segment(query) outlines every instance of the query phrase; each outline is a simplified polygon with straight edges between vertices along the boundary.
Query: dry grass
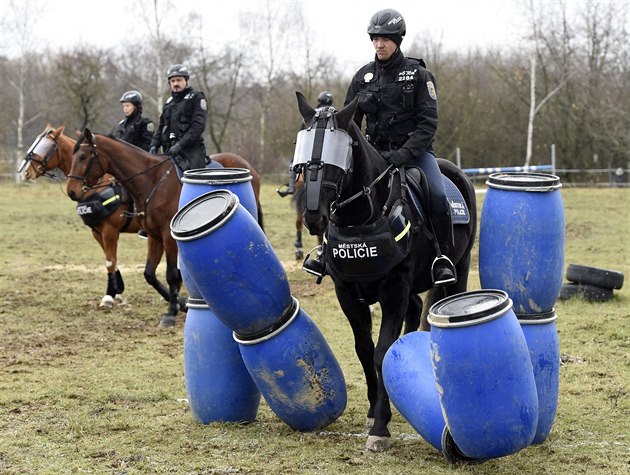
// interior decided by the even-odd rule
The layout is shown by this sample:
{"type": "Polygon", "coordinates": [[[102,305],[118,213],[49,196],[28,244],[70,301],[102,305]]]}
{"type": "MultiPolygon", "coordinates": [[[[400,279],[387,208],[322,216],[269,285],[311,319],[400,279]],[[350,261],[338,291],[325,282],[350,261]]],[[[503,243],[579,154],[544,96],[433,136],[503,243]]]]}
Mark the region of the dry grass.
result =
{"type": "MultiPolygon", "coordinates": [[[[312,433],[294,432],[274,415],[263,401],[256,422],[246,425],[217,424],[203,425],[194,422],[186,403],[183,368],[183,314],[173,331],[157,331],[156,325],[165,305],[142,279],[145,242],[132,235],[123,235],[120,245],[121,268],[127,284],[127,304],[108,312],[96,308],[106,284],[102,253],[57,185],[43,182],[32,186],[0,185],[2,221],[0,335],[0,474],[95,473],[129,474],[160,473],[195,474],[242,473],[383,473],[594,474],[629,473],[630,464],[630,283],[609,302],[595,305],[578,300],[557,303],[558,324],[563,360],[558,417],[547,442],[481,465],[452,467],[396,413],[390,426],[394,438],[392,448],[384,454],[364,453],[365,386],[348,325],[338,307],[329,278],[320,287],[293,262],[294,216],[288,202],[275,196],[273,184],[264,185],[262,198],[268,235],[289,276],[292,291],[326,337],[342,367],[348,385],[348,405],[343,415],[326,429],[312,433]]],[[[564,189],[563,194],[567,219],[566,262],[630,271],[630,191],[618,189],[564,189]]],[[[479,288],[476,258],[469,287],[479,288]]],[[[305,247],[315,245],[311,237],[305,247]]]]}

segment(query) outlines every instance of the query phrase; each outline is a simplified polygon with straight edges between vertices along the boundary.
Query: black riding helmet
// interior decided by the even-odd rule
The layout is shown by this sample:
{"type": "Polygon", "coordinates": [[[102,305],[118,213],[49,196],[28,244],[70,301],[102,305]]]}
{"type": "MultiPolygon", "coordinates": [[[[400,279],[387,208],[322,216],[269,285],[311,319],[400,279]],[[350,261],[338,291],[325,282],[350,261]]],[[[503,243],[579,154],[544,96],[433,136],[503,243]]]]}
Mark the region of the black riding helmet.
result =
{"type": "Polygon", "coordinates": [[[367,31],[371,39],[376,36],[389,38],[396,42],[399,46],[406,33],[406,24],[402,15],[397,11],[393,9],[383,9],[374,14],[370,20],[367,31]]]}
{"type": "Polygon", "coordinates": [[[323,91],[318,95],[317,99],[318,103],[318,107],[328,106],[332,106],[334,98],[332,93],[328,91],[323,91]]]}
{"type": "Polygon", "coordinates": [[[171,66],[170,66],[167,72],[167,80],[169,80],[173,77],[183,77],[189,80],[190,74],[188,68],[182,64],[176,64],[171,66]]]}
{"type": "Polygon", "coordinates": [[[143,102],[143,98],[140,92],[135,90],[131,90],[125,92],[121,97],[119,102],[129,102],[137,106],[142,106],[143,102]]]}

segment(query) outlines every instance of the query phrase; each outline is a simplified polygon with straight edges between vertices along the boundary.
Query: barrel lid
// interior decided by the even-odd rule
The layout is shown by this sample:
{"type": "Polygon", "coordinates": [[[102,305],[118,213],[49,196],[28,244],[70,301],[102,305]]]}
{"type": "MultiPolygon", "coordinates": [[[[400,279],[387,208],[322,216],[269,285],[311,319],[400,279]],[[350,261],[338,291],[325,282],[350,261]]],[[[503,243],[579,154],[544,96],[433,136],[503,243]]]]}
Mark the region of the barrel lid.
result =
{"type": "Polygon", "coordinates": [[[428,319],[430,324],[437,327],[457,327],[473,325],[498,318],[504,314],[512,308],[512,302],[507,293],[501,290],[486,289],[484,290],[470,291],[454,295],[441,300],[432,305],[429,311],[428,319]]]}
{"type": "Polygon", "coordinates": [[[209,185],[247,182],[253,179],[250,170],[243,168],[220,168],[214,169],[202,168],[185,170],[182,180],[183,183],[196,184],[211,184],[209,185]]]}
{"type": "Polygon", "coordinates": [[[525,172],[502,172],[490,174],[486,183],[491,188],[516,191],[537,191],[542,192],[555,190],[561,188],[560,178],[555,175],[543,173],[525,172]]]}
{"type": "Polygon", "coordinates": [[[521,325],[528,324],[544,324],[552,322],[557,319],[557,315],[554,308],[549,311],[540,313],[530,314],[516,314],[517,319],[521,325]]]}
{"type": "Polygon", "coordinates": [[[237,195],[228,190],[213,190],[197,197],[186,204],[175,214],[170,223],[171,234],[175,240],[184,241],[196,239],[208,234],[228,220],[237,209],[239,204],[239,200],[237,195]]]}

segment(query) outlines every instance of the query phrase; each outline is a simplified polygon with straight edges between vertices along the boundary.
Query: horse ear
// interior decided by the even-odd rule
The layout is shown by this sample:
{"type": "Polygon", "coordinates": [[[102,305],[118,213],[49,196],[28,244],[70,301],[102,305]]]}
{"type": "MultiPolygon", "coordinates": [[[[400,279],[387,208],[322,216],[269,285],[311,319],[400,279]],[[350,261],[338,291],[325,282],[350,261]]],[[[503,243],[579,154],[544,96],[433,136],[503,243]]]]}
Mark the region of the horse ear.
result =
{"type": "Polygon", "coordinates": [[[63,125],[59,126],[61,127],[56,128],[53,132],[53,136],[56,138],[58,138],[63,133],[65,126],[63,125]]]}
{"type": "Polygon", "coordinates": [[[309,105],[307,100],[303,94],[296,90],[296,94],[298,103],[298,108],[303,118],[306,124],[315,114],[315,110],[309,105]]]}
{"type": "Polygon", "coordinates": [[[336,117],[339,128],[344,130],[348,130],[348,127],[353,118],[356,108],[358,101],[358,96],[356,96],[348,105],[336,113],[336,117]]]}

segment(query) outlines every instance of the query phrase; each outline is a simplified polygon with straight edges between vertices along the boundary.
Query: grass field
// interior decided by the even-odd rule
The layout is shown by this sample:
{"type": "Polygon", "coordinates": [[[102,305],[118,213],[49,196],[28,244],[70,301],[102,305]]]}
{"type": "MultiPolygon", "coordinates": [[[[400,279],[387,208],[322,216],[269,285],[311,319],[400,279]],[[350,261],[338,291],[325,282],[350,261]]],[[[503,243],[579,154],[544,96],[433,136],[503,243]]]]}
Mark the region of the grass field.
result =
{"type": "MultiPolygon", "coordinates": [[[[526,448],[517,454],[470,466],[450,466],[442,455],[425,442],[395,410],[390,428],[393,436],[392,448],[384,453],[364,453],[366,402],[364,381],[348,325],[337,304],[329,277],[318,287],[293,259],[294,218],[288,199],[281,199],[274,193],[275,183],[263,184],[262,198],[267,234],[289,277],[291,290],[325,336],[342,367],[348,387],[348,405],[341,418],[320,432],[302,433],[291,430],[262,401],[256,422],[247,425],[195,423],[187,406],[183,365],[183,330],[185,315],[180,313],[175,330],[161,331],[155,328],[166,305],[142,279],[146,243],[133,235],[123,235],[119,247],[120,268],[125,278],[127,303],[110,311],[98,310],[98,303],[107,286],[102,252],[74,211],[74,204],[63,195],[63,186],[43,180],[33,186],[0,184],[1,247],[0,257],[0,474],[104,473],[109,474],[270,474],[274,473],[335,474],[440,474],[463,473],[494,474],[629,474],[630,470],[630,282],[617,292],[611,302],[594,304],[577,299],[557,302],[556,313],[563,362],[557,419],[549,438],[543,444],[526,448]]],[[[607,268],[630,274],[630,189],[562,189],[566,213],[566,265],[572,263],[607,268]]],[[[476,248],[469,289],[479,288],[476,248]]],[[[313,247],[315,241],[309,236],[305,248],[313,247]]]]}

